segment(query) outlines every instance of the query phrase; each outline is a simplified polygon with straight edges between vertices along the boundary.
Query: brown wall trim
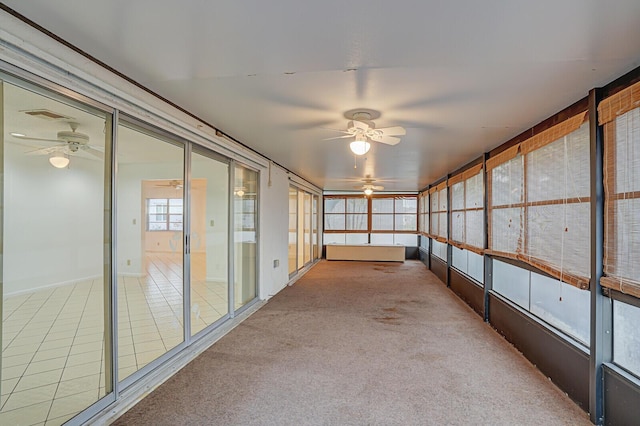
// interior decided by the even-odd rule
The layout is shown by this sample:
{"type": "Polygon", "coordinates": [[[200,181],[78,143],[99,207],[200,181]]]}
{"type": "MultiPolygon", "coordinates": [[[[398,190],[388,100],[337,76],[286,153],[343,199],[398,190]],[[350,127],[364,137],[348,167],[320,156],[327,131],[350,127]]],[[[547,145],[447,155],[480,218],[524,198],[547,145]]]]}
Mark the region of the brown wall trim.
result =
{"type": "Polygon", "coordinates": [[[479,164],[483,164],[483,159],[484,155],[481,155],[481,156],[460,167],[447,175],[451,177],[461,173],[470,168],[479,164]]]}
{"type": "Polygon", "coordinates": [[[626,88],[640,81],[640,67],[638,67],[613,81],[606,85],[602,89],[602,99],[606,98],[613,95],[626,88]]]}
{"type": "Polygon", "coordinates": [[[489,152],[489,157],[493,157],[501,152],[538,134],[545,130],[582,112],[587,111],[588,107],[588,96],[585,97],[534,126],[494,149],[489,152]]]}

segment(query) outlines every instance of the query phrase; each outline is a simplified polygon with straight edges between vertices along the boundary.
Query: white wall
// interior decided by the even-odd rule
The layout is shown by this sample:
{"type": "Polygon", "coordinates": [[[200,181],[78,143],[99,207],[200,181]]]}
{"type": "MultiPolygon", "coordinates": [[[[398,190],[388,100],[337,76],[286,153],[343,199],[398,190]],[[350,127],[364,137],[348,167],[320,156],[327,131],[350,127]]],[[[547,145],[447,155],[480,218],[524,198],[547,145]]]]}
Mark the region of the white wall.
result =
{"type": "Polygon", "coordinates": [[[263,170],[260,179],[261,190],[260,197],[260,226],[260,290],[259,298],[267,299],[284,288],[288,282],[288,199],[289,181],[286,171],[274,165],[271,170],[271,186],[268,185],[268,170],[263,170]],[[279,260],[279,266],[274,268],[274,260],[279,260]]]}
{"type": "Polygon", "coordinates": [[[158,163],[154,164],[121,164],[118,168],[117,191],[117,248],[118,252],[117,265],[119,275],[140,276],[144,274],[143,266],[144,243],[143,239],[145,223],[143,208],[143,180],[152,178],[159,179],[181,179],[183,175],[181,164],[169,163],[158,163]]]}
{"type": "Polygon", "coordinates": [[[101,277],[103,273],[103,191],[104,172],[100,162],[73,157],[68,169],[56,169],[49,164],[47,156],[26,155],[24,146],[8,143],[4,143],[4,243],[4,296],[83,279],[101,277]]]}

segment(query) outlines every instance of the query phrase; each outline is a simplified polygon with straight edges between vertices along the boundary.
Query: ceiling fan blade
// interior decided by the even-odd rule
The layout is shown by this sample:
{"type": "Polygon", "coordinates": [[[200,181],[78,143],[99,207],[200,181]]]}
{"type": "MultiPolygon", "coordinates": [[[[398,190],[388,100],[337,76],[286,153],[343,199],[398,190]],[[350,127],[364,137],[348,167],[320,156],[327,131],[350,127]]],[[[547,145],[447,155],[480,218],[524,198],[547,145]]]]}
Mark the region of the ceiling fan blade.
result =
{"type": "Polygon", "coordinates": [[[371,137],[371,140],[389,145],[395,145],[399,143],[401,139],[397,137],[391,136],[386,136],[382,135],[382,136],[379,135],[375,135],[371,137]]]}
{"type": "Polygon", "coordinates": [[[81,149],[87,153],[99,159],[104,159],[104,153],[99,150],[93,147],[86,145],[81,149]]]}
{"type": "Polygon", "coordinates": [[[61,141],[57,139],[38,138],[25,136],[13,135],[12,136],[18,139],[24,140],[37,141],[45,142],[60,143],[61,141]]]}
{"type": "Polygon", "coordinates": [[[327,130],[343,133],[348,134],[353,134],[353,132],[347,131],[349,130],[339,129],[335,129],[331,128],[321,127],[322,129],[327,130]]]}
{"type": "Polygon", "coordinates": [[[351,138],[355,136],[350,134],[348,135],[340,136],[328,138],[322,139],[325,140],[330,140],[346,138],[351,138]]]}
{"type": "Polygon", "coordinates": [[[35,150],[29,151],[26,152],[27,155],[46,155],[50,154],[54,152],[62,152],[66,154],[69,154],[66,143],[61,145],[53,146],[54,147],[39,148],[35,150]]]}
{"type": "Polygon", "coordinates": [[[384,190],[384,187],[382,186],[378,186],[375,185],[371,186],[371,189],[379,191],[384,190]]]}
{"type": "Polygon", "coordinates": [[[403,127],[399,126],[392,126],[394,127],[378,128],[375,130],[380,131],[385,135],[390,136],[394,136],[405,135],[406,131],[403,127]]]}

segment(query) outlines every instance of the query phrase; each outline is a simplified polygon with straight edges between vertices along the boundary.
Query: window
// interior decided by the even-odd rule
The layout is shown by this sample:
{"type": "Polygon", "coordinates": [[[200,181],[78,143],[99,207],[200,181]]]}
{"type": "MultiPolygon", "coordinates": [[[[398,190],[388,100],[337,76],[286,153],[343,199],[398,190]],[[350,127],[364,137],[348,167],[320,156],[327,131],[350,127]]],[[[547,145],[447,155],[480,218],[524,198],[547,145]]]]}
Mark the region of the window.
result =
{"type": "MultiPolygon", "coordinates": [[[[337,196],[325,195],[324,200],[325,233],[358,233],[362,234],[373,233],[384,233],[388,234],[411,233],[416,234],[418,225],[418,196],[404,195],[384,196],[367,198],[360,196],[337,196]]],[[[326,237],[324,241],[332,241],[326,237]]],[[[394,237],[394,241],[398,238],[394,237]]]]}
{"type": "Polygon", "coordinates": [[[613,332],[613,361],[627,370],[640,377],[640,351],[637,350],[640,345],[640,329],[637,324],[640,324],[640,308],[614,299],[613,304],[613,319],[614,323],[613,332]]]}
{"type": "Polygon", "coordinates": [[[356,198],[344,197],[333,197],[325,196],[325,231],[339,231],[343,232],[348,231],[362,231],[366,232],[368,229],[368,199],[361,197],[356,198]]]}
{"type": "Polygon", "coordinates": [[[397,196],[397,197],[371,198],[371,232],[411,232],[415,233],[417,229],[417,197],[408,197],[397,196]]]}
{"type": "MultiPolygon", "coordinates": [[[[640,83],[636,83],[601,102],[598,108],[599,124],[604,125],[604,178],[605,200],[604,245],[604,275],[601,279],[601,285],[640,299],[640,265],[638,261],[640,257],[640,83]]],[[[613,300],[613,362],[640,378],[640,353],[638,349],[640,342],[640,309],[636,300],[636,304],[624,303],[634,301],[630,298],[624,302],[619,300],[613,300]]]]}
{"type": "Polygon", "coordinates": [[[589,131],[585,113],[581,113],[499,154],[487,162],[488,178],[490,183],[489,230],[489,247],[491,253],[524,261],[562,281],[583,289],[589,287],[590,209],[590,173],[585,164],[589,164],[589,131]]]}
{"type": "Polygon", "coordinates": [[[235,216],[235,222],[236,230],[250,232],[255,232],[255,227],[257,222],[256,215],[257,210],[256,201],[256,195],[246,195],[242,197],[236,196],[234,200],[235,204],[234,208],[235,216]]]}
{"type": "Polygon", "coordinates": [[[151,198],[147,200],[147,231],[182,231],[183,227],[183,199],[179,198],[163,199],[151,198]]]}
{"type": "Polygon", "coordinates": [[[431,199],[431,206],[430,213],[431,223],[429,235],[433,238],[441,242],[446,242],[448,237],[448,227],[447,212],[448,208],[447,191],[447,182],[445,181],[430,189],[429,192],[431,199]]]}
{"type": "Polygon", "coordinates": [[[471,250],[477,253],[482,253],[484,246],[484,198],[482,164],[470,168],[464,172],[450,178],[448,183],[451,190],[451,234],[450,243],[459,248],[471,250]]]}
{"type": "Polygon", "coordinates": [[[560,281],[498,260],[493,260],[493,290],[542,320],[576,339],[585,345],[589,345],[590,337],[590,314],[590,293],[560,281]]]}
{"type": "Polygon", "coordinates": [[[419,206],[419,233],[423,235],[427,235],[429,231],[429,195],[427,191],[419,194],[418,202],[419,206]]]}
{"type": "Polygon", "coordinates": [[[601,281],[602,285],[640,298],[640,225],[640,84],[639,82],[601,102],[598,108],[600,124],[604,124],[604,175],[605,197],[605,223],[604,276],[601,281]]]}

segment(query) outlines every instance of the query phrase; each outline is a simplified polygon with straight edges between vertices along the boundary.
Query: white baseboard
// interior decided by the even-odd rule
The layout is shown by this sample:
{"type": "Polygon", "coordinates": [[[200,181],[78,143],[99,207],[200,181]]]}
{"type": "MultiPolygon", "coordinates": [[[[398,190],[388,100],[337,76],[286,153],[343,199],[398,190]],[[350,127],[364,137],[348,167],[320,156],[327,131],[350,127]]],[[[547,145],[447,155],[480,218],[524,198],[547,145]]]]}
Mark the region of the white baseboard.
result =
{"type": "MultiPolygon", "coordinates": [[[[45,285],[17,291],[8,293],[4,293],[4,297],[9,297],[22,295],[53,288],[60,287],[73,284],[84,281],[94,280],[99,278],[102,279],[103,275],[101,274],[69,280],[45,285]]],[[[4,288],[6,288],[8,284],[4,283],[4,288]]]]}

